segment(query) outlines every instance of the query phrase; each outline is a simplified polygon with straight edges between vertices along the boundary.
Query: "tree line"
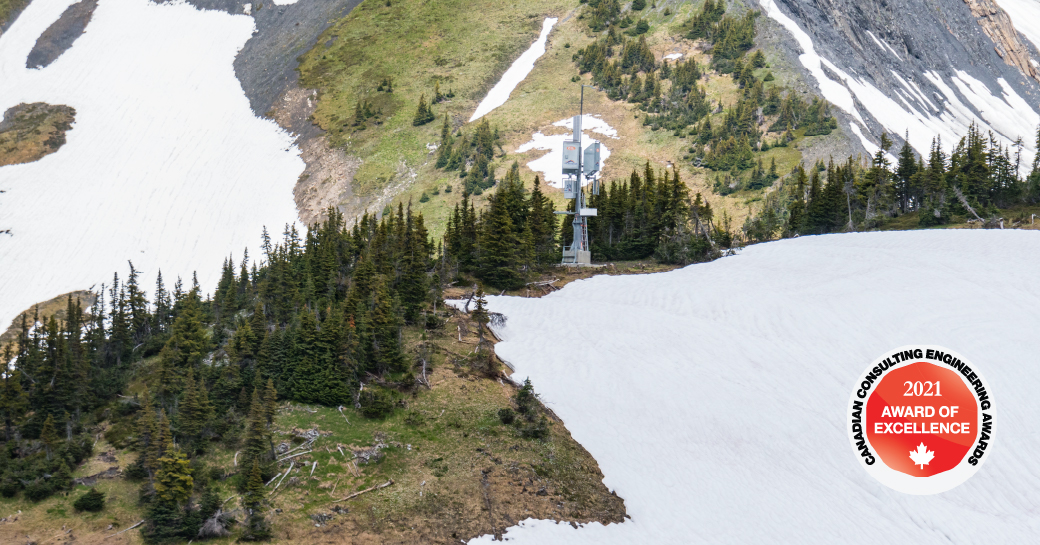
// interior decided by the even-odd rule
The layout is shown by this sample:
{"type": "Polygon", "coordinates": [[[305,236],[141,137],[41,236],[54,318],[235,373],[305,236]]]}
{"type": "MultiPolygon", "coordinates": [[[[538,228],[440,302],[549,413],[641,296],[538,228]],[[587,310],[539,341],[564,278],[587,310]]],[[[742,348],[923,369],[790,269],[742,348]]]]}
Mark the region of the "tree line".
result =
{"type": "MultiPolygon", "coordinates": [[[[973,124],[950,152],[946,152],[940,138],[934,138],[927,156],[918,156],[905,140],[893,162],[888,151],[893,145],[889,137],[883,133],[879,149],[867,159],[858,160],[850,157],[844,162],[818,163],[807,170],[802,164],[785,177],[780,190],[767,194],[760,209],[748,218],[742,230],[748,241],[765,241],[777,237],[876,228],[888,220],[909,213],[917,213],[917,226],[926,227],[952,223],[954,214],[986,224],[994,222],[1007,207],[1040,203],[1040,159],[1034,159],[1030,173],[1023,178],[1019,173],[1023,170],[1021,138],[1013,147],[1004,146],[992,133],[984,134],[973,124]]],[[[1040,147],[1040,129],[1036,141],[1040,147]]]]}

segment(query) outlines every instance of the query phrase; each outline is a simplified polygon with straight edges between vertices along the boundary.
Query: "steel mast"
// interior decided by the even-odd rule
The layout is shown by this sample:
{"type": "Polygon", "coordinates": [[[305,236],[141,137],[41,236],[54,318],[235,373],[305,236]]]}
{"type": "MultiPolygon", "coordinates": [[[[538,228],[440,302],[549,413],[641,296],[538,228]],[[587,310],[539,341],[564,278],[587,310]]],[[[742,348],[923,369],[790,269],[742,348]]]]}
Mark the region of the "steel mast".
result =
{"type": "Polygon", "coordinates": [[[572,227],[573,231],[573,243],[563,248],[562,264],[585,265],[591,264],[591,254],[588,238],[587,217],[597,216],[597,209],[586,207],[586,198],[582,183],[583,177],[592,181],[591,194],[599,195],[598,173],[600,160],[600,143],[594,143],[582,151],[581,144],[581,124],[583,113],[583,95],[585,84],[581,88],[581,97],[579,115],[573,118],[573,133],[572,140],[563,142],[563,160],[562,171],[564,179],[564,198],[574,199],[574,211],[555,211],[556,214],[573,215],[572,227]]]}

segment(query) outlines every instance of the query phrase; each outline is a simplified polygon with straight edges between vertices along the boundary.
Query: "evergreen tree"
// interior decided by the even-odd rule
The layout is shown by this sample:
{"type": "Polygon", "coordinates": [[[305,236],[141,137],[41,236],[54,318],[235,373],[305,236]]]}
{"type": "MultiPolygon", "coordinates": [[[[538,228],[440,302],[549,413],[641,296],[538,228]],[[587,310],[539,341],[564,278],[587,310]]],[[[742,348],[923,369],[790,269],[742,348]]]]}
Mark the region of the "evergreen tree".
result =
{"type": "Polygon", "coordinates": [[[171,444],[166,447],[165,453],[158,461],[158,467],[153,485],[159,501],[181,504],[186,502],[190,498],[193,488],[192,469],[185,455],[171,444]]]}
{"type": "MultiPolygon", "coordinates": [[[[29,399],[21,385],[22,377],[19,369],[13,369],[3,374],[0,392],[0,415],[3,419],[5,434],[5,441],[10,441],[13,436],[13,428],[22,420],[29,405],[29,399]]],[[[3,361],[6,366],[13,358],[11,345],[9,344],[4,347],[3,361]]]]}
{"type": "Polygon", "coordinates": [[[40,441],[45,445],[46,457],[50,461],[55,448],[60,444],[60,440],[56,432],[53,417],[48,414],[40,434],[40,441]]]}
{"type": "Polygon", "coordinates": [[[197,370],[207,349],[208,339],[203,327],[198,290],[193,288],[186,296],[171,329],[171,336],[164,346],[160,355],[160,370],[157,378],[159,397],[165,401],[182,390],[181,380],[188,368],[192,368],[197,370]]]}
{"type": "Polygon", "coordinates": [[[264,391],[263,400],[263,406],[264,416],[268,426],[273,425],[273,421],[277,413],[277,391],[275,388],[273,380],[269,378],[264,391]]]}
{"type": "Polygon", "coordinates": [[[904,143],[899,153],[897,167],[895,173],[895,188],[896,196],[901,212],[908,212],[913,204],[912,200],[913,192],[913,182],[917,169],[917,159],[913,150],[909,145],[908,132],[904,139],[904,143]]]}
{"type": "Polygon", "coordinates": [[[419,126],[427,124],[435,119],[435,115],[427,103],[424,94],[420,98],[420,99],[415,116],[413,120],[413,126],[419,126]]]}
{"type": "Polygon", "coordinates": [[[242,498],[242,505],[248,514],[243,535],[240,540],[247,541],[263,541],[271,538],[271,530],[263,514],[263,504],[265,500],[265,491],[259,463],[254,461],[247,480],[246,489],[242,498]]]}
{"type": "Polygon", "coordinates": [[[243,442],[243,465],[248,468],[255,463],[265,467],[273,457],[273,450],[270,438],[270,433],[266,425],[263,405],[258,390],[254,390],[252,397],[252,402],[247,423],[246,431],[243,442]]]}

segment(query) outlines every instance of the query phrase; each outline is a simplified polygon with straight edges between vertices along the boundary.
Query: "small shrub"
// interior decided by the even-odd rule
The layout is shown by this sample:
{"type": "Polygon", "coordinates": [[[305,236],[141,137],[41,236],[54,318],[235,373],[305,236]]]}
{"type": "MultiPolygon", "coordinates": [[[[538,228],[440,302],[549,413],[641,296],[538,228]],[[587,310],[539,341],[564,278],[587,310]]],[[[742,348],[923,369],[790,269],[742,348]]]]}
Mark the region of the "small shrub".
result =
{"type": "Polygon", "coordinates": [[[631,7],[632,11],[639,11],[643,10],[646,6],[646,0],[633,0],[631,7]]]}
{"type": "Polygon", "coordinates": [[[418,410],[411,409],[406,411],[404,421],[406,425],[418,427],[425,423],[425,420],[423,416],[418,410]]]}
{"type": "Polygon", "coordinates": [[[519,435],[524,438],[533,439],[540,439],[545,438],[548,434],[548,421],[544,416],[540,416],[539,418],[533,421],[522,424],[518,426],[519,435]]]}
{"type": "Polygon", "coordinates": [[[21,488],[19,481],[10,477],[5,477],[0,483],[0,495],[6,498],[14,497],[21,488]]]}
{"type": "Polygon", "coordinates": [[[570,48],[571,46],[569,42],[567,43],[565,43],[563,47],[566,48],[570,48]]]}
{"type": "Polygon", "coordinates": [[[97,512],[102,510],[104,506],[105,494],[96,490],[95,488],[91,488],[88,492],[76,499],[73,506],[77,511],[82,511],[97,512]]]}
{"type": "Polygon", "coordinates": [[[420,203],[425,203],[429,201],[430,200],[430,196],[425,192],[423,192],[420,197],[419,200],[420,203]]]}
{"type": "Polygon", "coordinates": [[[663,12],[663,15],[666,16],[666,17],[671,15],[672,13],[673,12],[669,9],[671,8],[665,8],[663,12]]]}
{"type": "Polygon", "coordinates": [[[47,482],[42,479],[38,479],[25,488],[25,497],[31,501],[38,502],[52,495],[54,491],[53,487],[47,482]]]}
{"type": "Polygon", "coordinates": [[[445,189],[445,193],[451,193],[452,191],[452,187],[451,185],[447,185],[445,189]]]}
{"type": "Polygon", "coordinates": [[[501,422],[506,425],[511,425],[515,421],[516,413],[510,408],[503,408],[498,411],[498,416],[501,422]]]}
{"type": "Polygon", "coordinates": [[[395,404],[392,395],[385,390],[374,387],[370,387],[362,391],[359,397],[362,415],[366,418],[373,419],[384,419],[392,414],[394,409],[395,404]]]}
{"type": "Polygon", "coordinates": [[[140,481],[146,478],[148,474],[143,464],[143,456],[138,461],[128,466],[123,473],[125,479],[132,481],[140,481]]]}

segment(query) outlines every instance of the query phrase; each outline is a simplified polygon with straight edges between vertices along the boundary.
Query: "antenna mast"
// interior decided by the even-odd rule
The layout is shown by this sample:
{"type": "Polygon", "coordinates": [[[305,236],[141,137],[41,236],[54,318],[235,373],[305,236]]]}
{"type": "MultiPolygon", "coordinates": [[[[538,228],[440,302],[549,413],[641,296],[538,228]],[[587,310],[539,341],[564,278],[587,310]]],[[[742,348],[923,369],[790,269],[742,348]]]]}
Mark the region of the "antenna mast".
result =
{"type": "Polygon", "coordinates": [[[573,118],[573,140],[563,142],[563,160],[562,171],[564,178],[564,198],[574,199],[573,211],[555,211],[556,214],[572,215],[573,240],[572,244],[563,248],[562,264],[587,265],[591,264],[591,254],[588,238],[587,218],[598,214],[596,209],[586,207],[586,200],[582,182],[583,178],[592,182],[591,194],[599,195],[599,186],[597,174],[600,168],[600,144],[595,142],[582,151],[581,142],[581,125],[583,113],[583,93],[585,85],[581,85],[581,97],[579,115],[573,118]]]}

